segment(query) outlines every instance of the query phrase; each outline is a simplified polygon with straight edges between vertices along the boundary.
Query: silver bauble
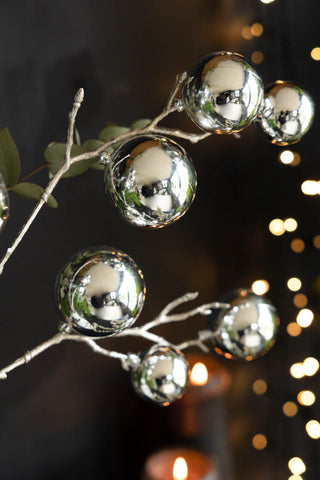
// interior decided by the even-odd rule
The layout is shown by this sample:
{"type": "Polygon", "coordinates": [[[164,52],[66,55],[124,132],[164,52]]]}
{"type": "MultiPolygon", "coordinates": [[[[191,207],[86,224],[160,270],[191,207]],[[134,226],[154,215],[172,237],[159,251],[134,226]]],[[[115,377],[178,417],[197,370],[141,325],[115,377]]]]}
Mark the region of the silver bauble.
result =
{"type": "Polygon", "coordinates": [[[265,298],[254,294],[251,290],[239,289],[226,294],[218,300],[230,304],[230,308],[225,308],[214,311],[208,318],[208,327],[216,333],[212,341],[216,352],[229,358],[233,357],[250,360],[265,353],[271,348],[274,343],[279,324],[279,319],[275,307],[265,298]]]}
{"type": "Polygon", "coordinates": [[[273,143],[282,146],[293,144],[299,141],[309,129],[312,123],[314,115],[314,103],[309,94],[296,84],[290,82],[278,81],[266,87],[264,99],[259,115],[254,125],[262,130],[269,140],[273,143]]]}
{"type": "Polygon", "coordinates": [[[5,225],[5,224],[9,215],[9,202],[7,189],[2,177],[1,172],[0,175],[0,232],[5,225]]]}
{"type": "Polygon", "coordinates": [[[140,397],[162,406],[167,406],[181,397],[184,393],[187,387],[188,381],[188,372],[189,370],[187,362],[183,354],[174,347],[155,345],[146,351],[140,353],[140,363],[131,370],[131,378],[133,386],[140,397]]]}
{"type": "Polygon", "coordinates": [[[164,137],[149,135],[136,137],[125,143],[112,154],[110,168],[106,168],[105,178],[106,188],[114,202],[124,217],[136,226],[159,228],[169,224],[180,218],[187,210],[193,201],[197,185],[196,174],[192,161],[185,150],[174,141],[164,137]]]}
{"type": "Polygon", "coordinates": [[[218,133],[232,133],[240,131],[249,125],[251,121],[255,119],[263,96],[263,82],[252,66],[240,54],[225,52],[210,53],[188,71],[188,77],[182,91],[182,98],[185,109],[192,121],[203,130],[218,133]]]}
{"type": "Polygon", "coordinates": [[[64,330],[69,326],[75,331],[89,336],[100,337],[116,334],[131,326],[138,317],[143,307],[145,296],[145,282],[141,271],[133,260],[126,254],[112,247],[99,247],[84,250],[76,254],[64,268],[57,279],[56,290],[56,295],[58,307],[65,318],[65,324],[61,326],[64,330]]]}

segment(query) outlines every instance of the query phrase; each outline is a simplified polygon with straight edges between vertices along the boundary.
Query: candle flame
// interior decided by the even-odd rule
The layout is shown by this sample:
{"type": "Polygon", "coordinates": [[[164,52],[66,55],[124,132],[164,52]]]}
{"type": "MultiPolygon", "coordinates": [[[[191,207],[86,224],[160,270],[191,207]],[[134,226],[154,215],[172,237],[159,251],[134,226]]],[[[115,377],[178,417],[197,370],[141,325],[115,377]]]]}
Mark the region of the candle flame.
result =
{"type": "Polygon", "coordinates": [[[201,362],[196,362],[198,363],[195,363],[192,369],[190,377],[190,380],[193,385],[196,385],[201,386],[206,384],[208,380],[208,371],[205,365],[201,362]]]}
{"type": "Polygon", "coordinates": [[[188,474],[188,468],[186,460],[182,457],[177,457],[174,463],[173,470],[173,479],[176,480],[187,480],[188,474]]]}

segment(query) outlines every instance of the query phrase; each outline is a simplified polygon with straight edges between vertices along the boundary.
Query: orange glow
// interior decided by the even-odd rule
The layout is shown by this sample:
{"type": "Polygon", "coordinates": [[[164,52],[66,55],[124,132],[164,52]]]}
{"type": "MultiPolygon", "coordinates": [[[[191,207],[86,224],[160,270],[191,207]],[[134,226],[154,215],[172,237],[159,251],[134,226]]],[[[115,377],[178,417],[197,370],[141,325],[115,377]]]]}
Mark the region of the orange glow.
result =
{"type": "Polygon", "coordinates": [[[270,287],[269,283],[265,280],[256,280],[251,286],[252,291],[257,295],[263,295],[268,292],[268,291],[270,287]]]}
{"type": "Polygon", "coordinates": [[[291,336],[296,337],[300,335],[302,331],[302,328],[296,322],[292,322],[287,325],[287,333],[291,336]]]}
{"type": "Polygon", "coordinates": [[[263,33],[263,28],[262,24],[255,22],[257,23],[252,24],[251,28],[251,32],[253,36],[258,37],[260,37],[263,33]]]}
{"type": "Polygon", "coordinates": [[[244,26],[241,30],[241,34],[243,38],[247,40],[251,40],[253,37],[253,33],[252,35],[251,28],[248,26],[244,26]]]}
{"type": "Polygon", "coordinates": [[[296,253],[302,253],[305,249],[305,244],[303,240],[299,238],[296,238],[292,240],[290,244],[292,250],[296,253]]]}
{"type": "Polygon", "coordinates": [[[251,56],[251,59],[253,63],[258,64],[262,63],[264,59],[264,56],[262,52],[260,51],[254,51],[251,56]]]}
{"type": "Polygon", "coordinates": [[[313,60],[318,61],[320,60],[320,48],[318,47],[314,47],[316,48],[313,48],[310,54],[313,60]]]}
{"type": "Polygon", "coordinates": [[[267,383],[262,379],[257,379],[253,384],[253,391],[258,395],[262,395],[266,393],[268,386],[267,388],[267,383]]]}
{"type": "Polygon", "coordinates": [[[314,247],[320,249],[320,235],[318,235],[313,238],[313,243],[314,247]]]}
{"type": "Polygon", "coordinates": [[[294,295],[293,301],[294,305],[299,308],[305,308],[308,303],[308,299],[306,295],[301,293],[294,295]]]}
{"type": "Polygon", "coordinates": [[[307,391],[302,391],[298,393],[297,399],[300,404],[304,406],[310,406],[314,404],[316,400],[316,398],[313,392],[309,391],[305,390],[307,391]]]}
{"type": "Polygon", "coordinates": [[[252,441],[253,447],[258,450],[263,450],[267,445],[267,439],[265,435],[261,434],[257,434],[253,437],[252,441]]]}
{"type": "Polygon", "coordinates": [[[282,408],[283,413],[288,417],[293,417],[297,414],[298,410],[298,409],[297,405],[293,402],[291,401],[289,401],[285,403],[282,408]]]}
{"type": "Polygon", "coordinates": [[[187,480],[188,474],[188,468],[186,460],[182,457],[178,457],[175,461],[173,467],[173,479],[176,480],[187,480]]]}
{"type": "Polygon", "coordinates": [[[205,365],[201,362],[196,362],[198,363],[195,363],[191,371],[190,378],[191,384],[201,386],[206,384],[208,380],[208,371],[205,365]]]}

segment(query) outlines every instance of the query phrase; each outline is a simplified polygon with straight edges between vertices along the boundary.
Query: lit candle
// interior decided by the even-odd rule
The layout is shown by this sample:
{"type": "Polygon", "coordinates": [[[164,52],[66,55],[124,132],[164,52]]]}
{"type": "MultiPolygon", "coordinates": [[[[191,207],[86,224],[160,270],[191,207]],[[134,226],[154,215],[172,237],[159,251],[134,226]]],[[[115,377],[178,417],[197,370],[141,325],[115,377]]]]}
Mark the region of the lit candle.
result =
{"type": "Polygon", "coordinates": [[[143,475],[143,480],[219,480],[217,468],[215,464],[207,457],[201,453],[190,449],[171,448],[163,450],[152,455],[146,462],[143,475]]]}

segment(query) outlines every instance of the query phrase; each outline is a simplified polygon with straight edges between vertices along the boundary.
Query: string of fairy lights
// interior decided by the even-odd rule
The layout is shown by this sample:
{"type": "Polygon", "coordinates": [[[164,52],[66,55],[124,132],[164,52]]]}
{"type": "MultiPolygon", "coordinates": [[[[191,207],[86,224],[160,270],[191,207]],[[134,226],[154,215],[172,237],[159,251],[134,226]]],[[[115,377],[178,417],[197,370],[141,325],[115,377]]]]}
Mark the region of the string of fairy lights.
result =
{"type": "MultiPolygon", "coordinates": [[[[314,313],[308,306],[309,301],[307,295],[301,291],[303,287],[301,279],[297,277],[287,278],[286,286],[288,290],[294,294],[293,303],[298,310],[295,320],[288,323],[286,327],[287,334],[292,337],[297,337],[302,334],[303,330],[311,326],[314,319],[314,313]]],[[[317,400],[314,392],[310,390],[300,390],[296,397],[296,401],[288,400],[282,406],[282,412],[286,417],[292,418],[299,414],[299,407],[311,407],[317,400]]],[[[319,359],[312,357],[307,357],[298,362],[291,365],[289,371],[290,375],[296,380],[315,376],[320,368],[319,359]]],[[[270,234],[277,237],[295,232],[299,228],[298,221],[294,218],[275,218],[270,221],[268,226],[270,234]]],[[[303,480],[302,476],[307,470],[307,466],[301,457],[293,457],[288,460],[289,475],[288,480],[303,480]]],[[[283,149],[278,156],[279,162],[285,166],[292,167],[298,166],[301,162],[300,154],[290,149],[283,149]]],[[[250,25],[246,25],[241,28],[241,37],[249,41],[262,36],[264,32],[263,24],[255,22],[250,25]]],[[[320,180],[308,179],[302,182],[300,187],[303,194],[310,196],[320,195],[320,180]]],[[[311,418],[305,424],[305,431],[309,438],[315,440],[320,439],[320,424],[317,419],[311,418]]],[[[256,295],[265,295],[271,289],[268,280],[258,279],[252,283],[251,288],[256,295]]],[[[252,439],[252,445],[257,450],[264,450],[268,444],[268,438],[262,433],[256,433],[252,439]]],[[[290,249],[297,254],[304,253],[306,246],[303,239],[296,236],[290,241],[290,249]]],[[[268,390],[267,382],[260,378],[254,381],[252,386],[253,392],[257,395],[265,395],[268,390]]],[[[256,64],[261,64],[264,60],[264,53],[256,49],[251,55],[251,61],[256,64]]],[[[316,46],[310,50],[310,57],[315,61],[320,61],[320,47],[316,46]]],[[[314,248],[320,249],[320,235],[316,235],[312,241],[314,248]]],[[[264,4],[271,4],[276,0],[259,0],[264,4]]]]}

